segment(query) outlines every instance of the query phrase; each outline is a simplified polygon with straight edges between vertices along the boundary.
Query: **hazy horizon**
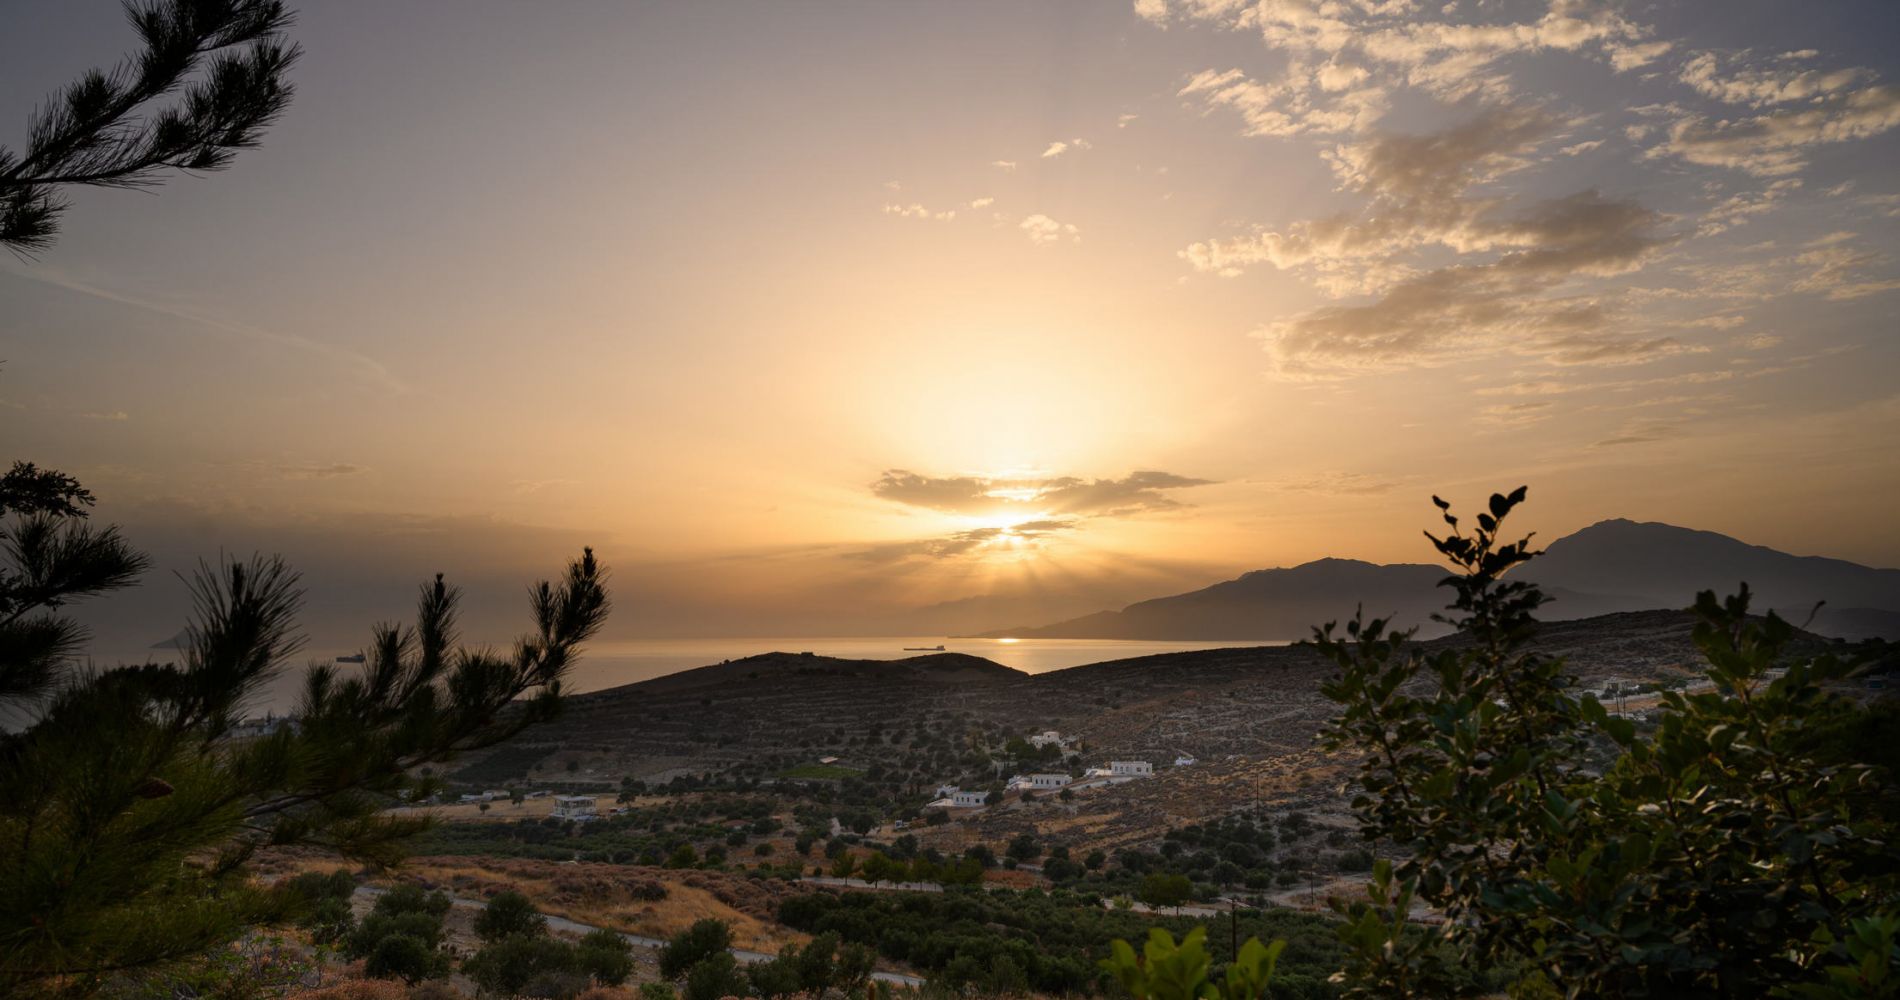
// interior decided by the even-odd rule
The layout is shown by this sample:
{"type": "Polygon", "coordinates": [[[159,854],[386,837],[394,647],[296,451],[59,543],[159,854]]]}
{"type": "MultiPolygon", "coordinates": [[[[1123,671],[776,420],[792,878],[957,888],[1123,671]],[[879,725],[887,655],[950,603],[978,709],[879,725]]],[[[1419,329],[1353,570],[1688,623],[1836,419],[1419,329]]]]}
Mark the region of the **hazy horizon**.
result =
{"type": "MultiPolygon", "coordinates": [[[[1547,540],[1617,516],[1714,531],[1793,553],[1900,567],[1900,390],[1900,174],[1899,6],[1867,1],[1799,11],[1775,4],[1496,3],[1137,1],[1096,4],[306,5],[293,34],[305,51],[290,112],[226,173],[172,179],[151,193],[80,191],[58,243],[32,260],[0,260],[0,421],[9,455],[76,474],[157,565],[143,587],[84,608],[122,643],[183,625],[186,591],[171,575],[221,553],[280,552],[307,574],[307,631],[326,636],[406,614],[411,588],[439,570],[469,590],[469,633],[493,642],[526,624],[524,586],[590,544],[616,572],[608,636],[841,635],[850,623],[948,617],[1037,625],[1325,556],[1424,563],[1433,492],[1468,508],[1493,489],[1532,486],[1521,520],[1547,540]]],[[[60,84],[133,48],[118,4],[21,0],[0,34],[0,141],[17,146],[29,112],[60,84]]]]}

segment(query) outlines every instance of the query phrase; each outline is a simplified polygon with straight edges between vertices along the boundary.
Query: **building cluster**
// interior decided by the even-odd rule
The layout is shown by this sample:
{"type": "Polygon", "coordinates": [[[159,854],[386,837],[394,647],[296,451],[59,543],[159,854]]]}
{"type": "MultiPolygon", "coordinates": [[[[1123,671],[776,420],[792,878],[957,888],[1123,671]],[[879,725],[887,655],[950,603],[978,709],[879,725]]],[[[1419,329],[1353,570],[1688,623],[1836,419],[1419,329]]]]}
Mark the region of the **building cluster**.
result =
{"type": "MultiPolygon", "coordinates": [[[[1147,761],[1111,761],[1107,766],[1090,768],[1079,779],[1066,772],[1038,772],[1014,775],[1007,780],[1001,793],[1004,799],[1038,793],[1089,788],[1121,783],[1154,776],[1154,765],[1147,761]]],[[[952,784],[942,784],[935,789],[935,799],[926,805],[925,809],[962,810],[981,809],[990,804],[991,792],[979,789],[964,789],[952,784]]],[[[1053,729],[1028,736],[1026,741],[1035,748],[1054,746],[1066,749],[1072,744],[1053,729]]],[[[1176,758],[1176,767],[1194,764],[1195,759],[1184,755],[1176,758]]]]}

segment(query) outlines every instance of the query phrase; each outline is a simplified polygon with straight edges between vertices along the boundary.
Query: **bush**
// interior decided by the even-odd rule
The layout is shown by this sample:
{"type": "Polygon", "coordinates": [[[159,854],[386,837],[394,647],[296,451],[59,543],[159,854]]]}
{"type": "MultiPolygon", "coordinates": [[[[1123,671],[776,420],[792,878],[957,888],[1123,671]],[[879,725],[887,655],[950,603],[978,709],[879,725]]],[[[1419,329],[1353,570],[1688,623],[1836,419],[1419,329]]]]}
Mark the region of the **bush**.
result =
{"type": "Polygon", "coordinates": [[[725,997],[746,996],[750,985],[744,973],[740,971],[735,960],[731,954],[721,951],[693,965],[687,979],[684,1000],[720,1000],[725,997]]]}
{"type": "Polygon", "coordinates": [[[430,948],[436,948],[441,942],[441,918],[430,914],[413,912],[394,915],[372,912],[353,930],[344,943],[344,952],[352,958],[365,958],[373,952],[379,942],[388,937],[403,936],[413,938],[430,948]]]}
{"type": "Polygon", "coordinates": [[[482,940],[491,943],[515,935],[537,936],[546,934],[546,919],[522,892],[506,890],[490,898],[474,922],[474,931],[482,940]]]}
{"type": "Polygon", "coordinates": [[[1817,737],[1863,711],[1832,688],[1885,650],[1814,654],[1783,619],[1750,615],[1748,587],[1724,601],[1707,591],[1696,596],[1693,640],[1707,663],[1708,693],[1661,693],[1659,725],[1646,733],[1577,690],[1561,659],[1531,649],[1536,609],[1548,599],[1534,583],[1504,577],[1537,556],[1526,539],[1506,541],[1501,525],[1526,494],[1493,495],[1470,535],[1435,497],[1450,531],[1432,544],[1457,570],[1449,580],[1460,643],[1426,654],[1377,619],[1315,630],[1315,644],[1340,670],[1322,690],[1341,709],[1326,731],[1328,746],[1362,756],[1355,809],[1364,839],[1391,842],[1408,853],[1398,865],[1377,861],[1367,901],[1343,908],[1350,921],[1341,933],[1353,947],[1343,977],[1357,997],[1448,995],[1467,968],[1517,970],[1576,996],[1873,996],[1893,959],[1892,942],[1872,944],[1900,894],[1895,824],[1874,803],[1893,794],[1892,775],[1817,737]],[[1405,914],[1417,900],[1447,915],[1443,927],[1408,930],[1405,914]],[[1509,852],[1470,850],[1483,844],[1509,844],[1509,852]]]}
{"type": "Polygon", "coordinates": [[[579,970],[603,985],[618,986],[632,974],[634,966],[631,945],[619,934],[607,929],[596,929],[583,937],[577,946],[576,965],[579,970]]]}
{"type": "Polygon", "coordinates": [[[659,982],[640,983],[639,990],[640,1000],[675,1000],[676,993],[671,983],[659,982]]]}
{"type": "MultiPolygon", "coordinates": [[[[462,971],[485,990],[506,996],[525,993],[530,984],[539,982],[544,986],[564,984],[567,980],[541,979],[550,974],[578,975],[578,955],[574,946],[547,936],[516,935],[488,944],[464,963],[462,971]]],[[[582,977],[581,987],[587,985],[582,977]]]]}
{"type": "Polygon", "coordinates": [[[659,959],[659,969],[663,978],[671,980],[679,978],[700,963],[713,956],[726,954],[732,943],[730,927],[725,921],[709,918],[697,921],[691,927],[672,938],[662,950],[659,959]]]}
{"type": "Polygon", "coordinates": [[[377,941],[367,958],[364,971],[368,977],[383,979],[400,979],[411,984],[425,979],[438,978],[448,974],[448,957],[430,944],[406,934],[392,934],[377,941]]]}

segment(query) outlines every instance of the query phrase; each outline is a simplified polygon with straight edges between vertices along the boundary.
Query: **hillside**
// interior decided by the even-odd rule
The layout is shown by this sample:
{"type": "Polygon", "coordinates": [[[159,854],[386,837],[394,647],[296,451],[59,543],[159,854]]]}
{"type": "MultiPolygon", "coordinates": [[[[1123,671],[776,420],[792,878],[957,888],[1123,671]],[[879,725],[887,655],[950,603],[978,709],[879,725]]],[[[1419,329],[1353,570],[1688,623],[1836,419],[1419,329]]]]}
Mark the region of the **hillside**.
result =
{"type": "MultiPolygon", "coordinates": [[[[1330,764],[1314,746],[1314,734],[1333,710],[1318,689],[1333,668],[1308,647],[1235,647],[1128,658],[1030,676],[974,657],[944,654],[886,663],[775,652],[572,698],[561,717],[469,762],[455,779],[487,788],[521,781],[539,787],[613,790],[624,777],[654,785],[681,779],[732,782],[836,781],[842,794],[863,802],[919,801],[939,783],[995,781],[990,759],[1011,737],[1058,729],[1092,764],[1114,759],[1150,760],[1164,766],[1154,781],[1102,790],[1089,798],[1089,809],[1069,815],[1095,843],[1130,843],[1184,820],[1221,813],[1267,786],[1328,802],[1330,764]],[[1201,760],[1193,768],[1166,768],[1179,755],[1201,760]]],[[[1697,669],[1689,613],[1647,610],[1544,625],[1537,648],[1570,657],[1571,670],[1588,684],[1613,676],[1637,681],[1681,678],[1697,669]]],[[[1055,818],[1006,810],[974,821],[964,834],[999,835],[1023,823],[1055,818]]],[[[1426,643],[1432,648],[1460,641],[1448,636],[1426,643]]]]}
{"type": "MultiPolygon", "coordinates": [[[[1797,622],[1807,622],[1816,604],[1826,602],[1809,627],[1821,634],[1852,638],[1900,635],[1900,570],[1873,568],[1837,559],[1797,556],[1714,533],[1655,523],[1607,519],[1554,542],[1524,571],[1554,598],[1543,614],[1553,621],[1622,612],[1687,607],[1700,589],[1729,593],[1745,580],[1757,596],[1755,608],[1772,609],[1797,622]]],[[[1342,559],[1323,559],[1289,568],[1256,571],[1197,591],[1152,600],[1052,624],[995,631],[990,636],[1172,640],[1285,639],[1304,637],[1312,623],[1349,617],[1355,607],[1431,633],[1441,630],[1429,618],[1443,603],[1441,568],[1419,564],[1378,564],[1342,559]]]]}

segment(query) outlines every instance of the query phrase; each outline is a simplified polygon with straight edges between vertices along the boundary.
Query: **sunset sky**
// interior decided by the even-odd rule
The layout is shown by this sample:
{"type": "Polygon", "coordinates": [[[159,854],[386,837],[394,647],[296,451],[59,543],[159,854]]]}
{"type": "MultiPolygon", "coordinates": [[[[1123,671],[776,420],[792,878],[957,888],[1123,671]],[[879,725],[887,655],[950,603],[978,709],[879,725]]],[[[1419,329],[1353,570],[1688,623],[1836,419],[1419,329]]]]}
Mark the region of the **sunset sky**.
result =
{"type": "MultiPolygon", "coordinates": [[[[531,4],[307,2],[292,36],[306,49],[289,114],[229,171],[140,192],[79,192],[56,245],[32,260],[0,260],[0,454],[75,473],[161,566],[119,620],[157,640],[185,606],[172,570],[220,552],[282,551],[309,574],[313,631],[402,613],[408,587],[439,569],[475,589],[478,609],[514,606],[521,585],[591,543],[616,570],[615,636],[909,630],[920,607],[979,598],[971,621],[1032,624],[1326,555],[1424,562],[1432,492],[1469,506],[1493,489],[1530,484],[1526,523],[1550,539],[1609,516],[1668,521],[1804,554],[1900,566],[1900,6],[1889,1],[1792,3],[1223,2],[531,4]]],[[[0,143],[18,148],[29,112],[55,87],[135,46],[118,5],[104,0],[9,0],[0,16],[0,143]]],[[[480,619],[470,630],[500,638],[522,622],[480,619]]]]}

